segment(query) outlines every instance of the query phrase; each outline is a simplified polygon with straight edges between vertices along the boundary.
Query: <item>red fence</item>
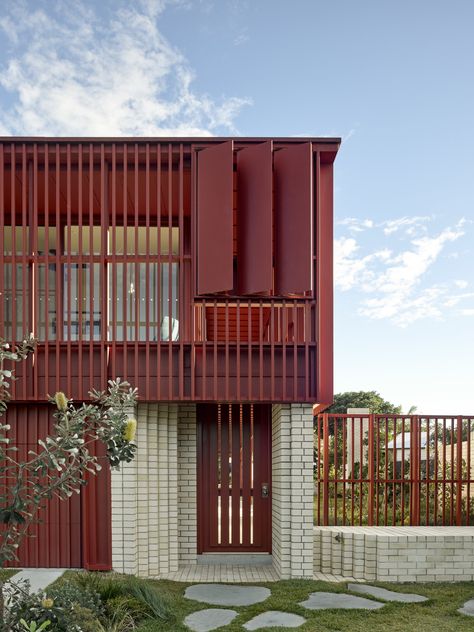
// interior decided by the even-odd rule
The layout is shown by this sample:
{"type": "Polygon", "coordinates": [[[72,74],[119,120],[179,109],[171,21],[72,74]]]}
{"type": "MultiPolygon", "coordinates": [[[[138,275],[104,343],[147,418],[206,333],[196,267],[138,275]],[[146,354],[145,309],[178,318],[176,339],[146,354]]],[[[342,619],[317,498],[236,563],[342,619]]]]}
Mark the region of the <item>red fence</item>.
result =
{"type": "Polygon", "coordinates": [[[465,526],[474,525],[474,416],[355,415],[321,414],[315,418],[314,466],[315,488],[315,523],[319,525],[385,525],[389,526],[448,525],[465,526]]]}

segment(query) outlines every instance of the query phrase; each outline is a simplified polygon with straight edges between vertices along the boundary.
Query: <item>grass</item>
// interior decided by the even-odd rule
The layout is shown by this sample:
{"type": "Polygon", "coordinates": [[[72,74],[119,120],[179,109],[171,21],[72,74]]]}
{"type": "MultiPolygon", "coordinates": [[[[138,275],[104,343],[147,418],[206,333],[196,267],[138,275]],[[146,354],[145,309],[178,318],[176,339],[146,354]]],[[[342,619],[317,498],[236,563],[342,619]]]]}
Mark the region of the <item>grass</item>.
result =
{"type": "Polygon", "coordinates": [[[0,569],[0,581],[5,581],[17,573],[18,573],[18,569],[0,569]]]}
{"type": "MultiPolygon", "coordinates": [[[[336,584],[305,580],[290,580],[258,585],[266,586],[273,592],[268,600],[252,606],[232,608],[239,612],[234,621],[222,630],[228,632],[242,632],[242,625],[254,616],[267,610],[281,610],[305,616],[307,623],[297,629],[303,632],[313,631],[318,632],[373,632],[471,632],[474,628],[474,619],[455,612],[469,599],[474,598],[474,582],[457,583],[409,584],[398,585],[377,583],[377,585],[401,592],[414,592],[428,597],[430,601],[419,604],[388,603],[383,609],[376,611],[342,611],[330,610],[311,611],[298,606],[298,602],[305,600],[311,592],[318,591],[335,592],[346,592],[346,584],[336,584]]],[[[136,632],[189,632],[182,622],[186,616],[192,612],[212,606],[188,600],[183,597],[185,588],[190,584],[179,583],[162,580],[150,581],[172,605],[176,620],[172,623],[148,620],[140,625],[136,632]]],[[[266,631],[279,632],[283,628],[265,628],[266,631]]]]}

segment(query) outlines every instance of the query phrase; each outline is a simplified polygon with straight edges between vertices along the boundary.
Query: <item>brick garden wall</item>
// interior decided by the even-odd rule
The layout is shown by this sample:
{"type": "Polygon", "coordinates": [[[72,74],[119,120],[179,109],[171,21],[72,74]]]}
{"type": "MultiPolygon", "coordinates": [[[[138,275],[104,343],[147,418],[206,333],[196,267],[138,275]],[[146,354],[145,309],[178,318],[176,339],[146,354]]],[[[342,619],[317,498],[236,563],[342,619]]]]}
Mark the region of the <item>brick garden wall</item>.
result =
{"type": "Polygon", "coordinates": [[[314,571],[372,581],[403,582],[474,581],[474,527],[314,527],[314,571]]]}

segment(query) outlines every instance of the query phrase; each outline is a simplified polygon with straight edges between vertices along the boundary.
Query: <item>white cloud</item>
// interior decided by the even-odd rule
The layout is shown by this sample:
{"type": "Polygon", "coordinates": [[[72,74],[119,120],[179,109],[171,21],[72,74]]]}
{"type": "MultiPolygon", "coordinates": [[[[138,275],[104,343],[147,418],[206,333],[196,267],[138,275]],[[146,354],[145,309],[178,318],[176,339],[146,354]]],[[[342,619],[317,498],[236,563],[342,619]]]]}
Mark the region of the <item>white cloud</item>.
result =
{"type": "Polygon", "coordinates": [[[414,216],[412,217],[406,216],[393,220],[388,220],[381,223],[380,225],[383,229],[384,235],[389,235],[403,229],[410,235],[414,235],[417,229],[419,229],[432,218],[425,216],[414,216]]]}
{"type": "MultiPolygon", "coordinates": [[[[395,252],[393,247],[380,247],[384,240],[402,227],[417,225],[422,232],[419,220],[425,218],[412,218],[418,222],[408,222],[408,217],[381,223],[376,226],[376,232],[372,235],[379,247],[372,252],[362,254],[364,250],[354,237],[341,237],[335,240],[335,286],[343,291],[356,290],[362,294],[358,310],[360,314],[372,319],[387,319],[400,326],[405,326],[412,322],[425,318],[441,318],[446,310],[474,297],[472,292],[459,293],[458,289],[465,289],[469,284],[465,281],[439,282],[426,286],[428,274],[445,249],[465,234],[465,223],[463,219],[453,227],[448,227],[431,236],[426,235],[411,237],[404,233],[406,242],[400,252],[395,252]],[[394,230],[385,230],[393,226],[394,230]]],[[[338,223],[352,230],[357,224],[352,217],[338,223]]]]}
{"type": "Polygon", "coordinates": [[[337,225],[346,226],[350,231],[357,232],[362,232],[365,230],[373,228],[375,224],[373,220],[367,219],[361,219],[352,217],[348,217],[341,220],[337,220],[336,223],[337,225]]]}
{"type": "Polygon", "coordinates": [[[251,101],[245,98],[231,97],[223,98],[218,102],[192,88],[193,74],[185,58],[162,34],[159,27],[159,18],[168,2],[164,0],[143,0],[133,4],[116,3],[114,13],[108,18],[101,17],[80,1],[72,6],[63,2],[46,4],[47,11],[35,4],[10,5],[0,20],[0,27],[9,39],[7,58],[0,76],[0,86],[14,98],[11,108],[0,113],[0,130],[3,134],[52,135],[131,135],[210,135],[214,133],[235,132],[235,120],[242,107],[251,101]]]}

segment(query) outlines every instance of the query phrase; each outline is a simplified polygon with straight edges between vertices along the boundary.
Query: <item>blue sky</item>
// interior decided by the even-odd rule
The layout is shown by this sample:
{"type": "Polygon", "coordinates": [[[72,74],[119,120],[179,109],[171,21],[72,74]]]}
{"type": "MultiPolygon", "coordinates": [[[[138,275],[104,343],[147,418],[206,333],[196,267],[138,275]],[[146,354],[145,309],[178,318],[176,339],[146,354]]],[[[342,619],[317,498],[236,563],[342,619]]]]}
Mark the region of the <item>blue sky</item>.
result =
{"type": "Polygon", "coordinates": [[[474,413],[474,151],[474,84],[472,80],[474,4],[468,0],[366,1],[275,0],[75,1],[4,2],[0,11],[0,134],[104,135],[218,134],[253,135],[335,135],[344,138],[335,169],[336,286],[335,301],[335,390],[378,390],[388,400],[429,413],[474,413]]]}

